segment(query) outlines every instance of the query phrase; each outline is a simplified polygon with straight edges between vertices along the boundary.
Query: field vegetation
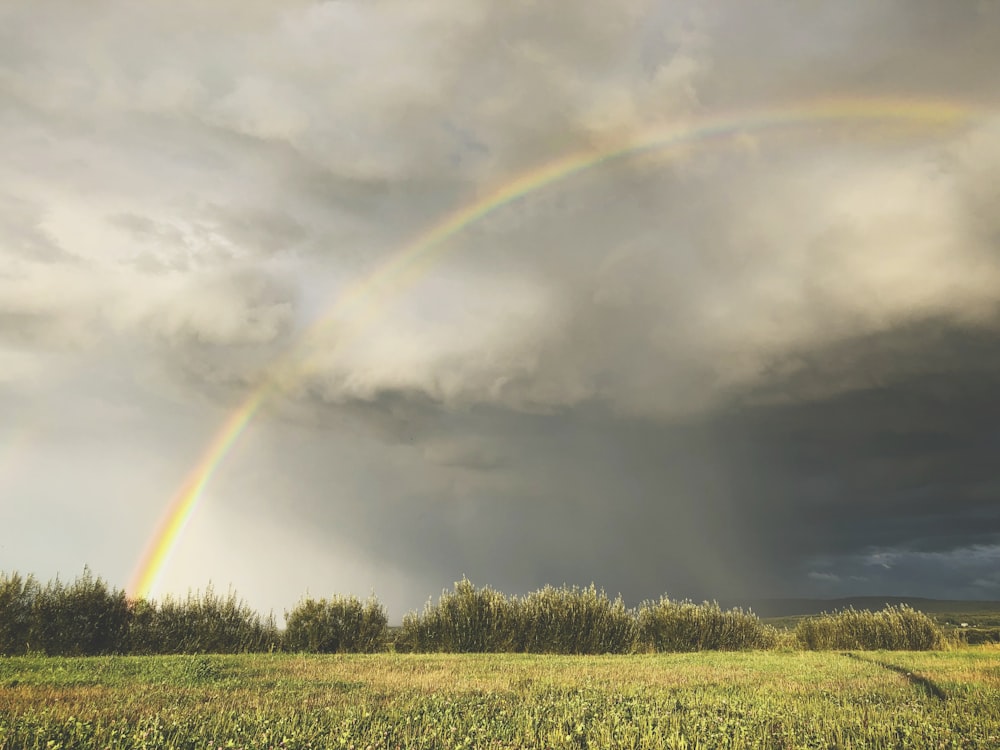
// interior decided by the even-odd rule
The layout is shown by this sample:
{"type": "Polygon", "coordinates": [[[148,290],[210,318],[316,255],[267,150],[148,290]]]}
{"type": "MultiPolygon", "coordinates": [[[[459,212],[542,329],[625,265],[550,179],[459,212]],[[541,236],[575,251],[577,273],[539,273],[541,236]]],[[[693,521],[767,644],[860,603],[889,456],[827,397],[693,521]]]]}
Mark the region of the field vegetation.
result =
{"type": "Polygon", "coordinates": [[[240,600],[233,591],[224,597],[217,595],[210,586],[202,593],[189,595],[184,599],[167,598],[161,602],[128,599],[123,591],[110,588],[86,569],[71,585],[57,579],[44,585],[32,576],[0,574],[0,654],[93,655],[111,654],[228,653],[270,651],[281,647],[281,635],[272,617],[263,618],[240,600]]]}
{"type": "Polygon", "coordinates": [[[912,748],[983,749],[1000,747],[1000,650],[984,647],[932,652],[851,652],[769,651],[587,656],[516,654],[421,654],[323,655],[287,654],[66,657],[23,656],[0,659],[0,750],[93,748],[299,750],[310,748],[779,748],[912,748]]]}
{"type": "Polygon", "coordinates": [[[418,613],[407,614],[401,627],[390,632],[384,607],[373,597],[364,603],[354,597],[335,596],[328,599],[303,599],[286,616],[286,628],[280,632],[272,615],[263,618],[231,593],[222,598],[211,590],[161,602],[132,600],[86,571],[70,585],[56,580],[43,586],[31,576],[0,574],[0,654],[90,655],[131,654],[297,652],[331,653],[418,652],[596,654],[783,649],[864,649],[937,650],[954,643],[929,616],[904,606],[890,606],[876,612],[855,609],[800,619],[794,631],[778,630],[748,611],[662,598],[631,609],[592,586],[586,588],[546,587],[520,598],[462,581],[418,613]]]}
{"type": "Polygon", "coordinates": [[[944,634],[934,621],[926,615],[904,606],[889,606],[879,612],[861,611],[852,608],[837,613],[820,615],[800,620],[796,628],[797,638],[805,647],[814,650],[851,649],[912,650],[934,650],[944,647],[944,634]]]}
{"type": "Polygon", "coordinates": [[[948,639],[932,619],[903,605],[875,611],[850,610],[799,619],[794,630],[775,629],[748,611],[660,598],[631,609],[596,588],[546,588],[518,598],[464,580],[390,631],[384,609],[376,598],[303,599],[287,614],[284,631],[230,594],[222,598],[212,591],[159,602],[132,600],[87,572],[71,584],[0,573],[0,676],[0,750],[92,748],[298,750],[325,748],[614,748],[1000,748],[1000,651],[991,646],[969,647],[948,639]]]}
{"type": "Polygon", "coordinates": [[[388,638],[387,617],[384,609],[374,596],[364,603],[354,597],[335,596],[328,600],[304,599],[287,617],[286,626],[281,643],[283,648],[290,651],[320,653],[372,653],[385,650],[388,638]]]}

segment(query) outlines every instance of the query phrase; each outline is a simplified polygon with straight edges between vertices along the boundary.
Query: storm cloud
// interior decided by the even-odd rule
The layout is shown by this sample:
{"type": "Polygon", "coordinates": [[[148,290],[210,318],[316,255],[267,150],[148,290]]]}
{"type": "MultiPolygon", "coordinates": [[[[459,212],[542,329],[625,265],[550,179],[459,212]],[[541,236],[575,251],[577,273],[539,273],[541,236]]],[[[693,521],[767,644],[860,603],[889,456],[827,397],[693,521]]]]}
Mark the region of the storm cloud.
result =
{"type": "Polygon", "coordinates": [[[517,2],[159,2],[14,0],[0,10],[0,570],[72,575],[86,565],[123,586],[164,508],[200,459],[225,416],[265,382],[280,383],[218,466],[156,592],[230,583],[261,609],[290,607],[299,593],[378,592],[394,619],[461,576],[519,593],[547,583],[598,584],[634,602],[657,595],[708,597],[879,594],[1000,599],[1000,487],[993,468],[1000,443],[1000,107],[1000,3],[884,0],[860,5],[730,1],[593,0],[581,7],[517,2]],[[571,153],[603,152],[642,134],[727,121],[728,133],[607,161],[506,202],[447,238],[414,271],[391,278],[383,270],[418,236],[516,178],[571,153]],[[741,126],[742,112],[779,113],[820,99],[897,108],[909,118],[775,119],[769,128],[741,126]],[[918,113],[948,110],[963,116],[936,120],[918,113]]]}

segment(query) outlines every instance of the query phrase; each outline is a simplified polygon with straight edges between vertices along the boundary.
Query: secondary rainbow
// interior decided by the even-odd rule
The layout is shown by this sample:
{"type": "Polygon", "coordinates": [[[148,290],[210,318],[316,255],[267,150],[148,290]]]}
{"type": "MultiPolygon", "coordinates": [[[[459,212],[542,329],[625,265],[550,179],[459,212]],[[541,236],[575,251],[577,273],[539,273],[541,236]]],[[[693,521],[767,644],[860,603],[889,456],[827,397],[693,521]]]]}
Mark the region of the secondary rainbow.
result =
{"type": "Polygon", "coordinates": [[[147,597],[152,593],[215,471],[266,400],[309,371],[308,347],[331,322],[351,319],[350,335],[356,335],[392,293],[397,293],[420,278],[424,268],[447,252],[449,239],[487,215],[521,197],[592,168],[619,159],[774,129],[844,123],[872,124],[903,124],[929,128],[954,128],[972,125],[986,110],[941,99],[873,98],[831,98],[698,119],[678,125],[659,127],[620,138],[609,145],[573,152],[517,175],[477,199],[440,219],[406,244],[361,281],[339,296],[329,309],[307,328],[276,366],[224,421],[179,489],[171,499],[134,570],[128,589],[131,597],[147,597]]]}

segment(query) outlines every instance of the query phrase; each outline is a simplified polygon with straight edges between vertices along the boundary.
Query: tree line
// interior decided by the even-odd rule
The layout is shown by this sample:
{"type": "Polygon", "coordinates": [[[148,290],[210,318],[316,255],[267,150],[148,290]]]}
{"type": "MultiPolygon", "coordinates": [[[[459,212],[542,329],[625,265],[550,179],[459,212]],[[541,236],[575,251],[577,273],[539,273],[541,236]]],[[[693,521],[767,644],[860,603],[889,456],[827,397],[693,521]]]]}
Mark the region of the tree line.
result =
{"type": "Polygon", "coordinates": [[[159,602],[129,597],[86,570],[69,585],[56,579],[43,585],[34,576],[0,572],[0,654],[66,655],[206,653],[236,653],[282,651],[323,653],[426,652],[510,652],[576,654],[605,654],[789,648],[820,649],[937,649],[946,646],[946,638],[931,617],[905,606],[889,607],[877,612],[850,610],[801,619],[794,631],[777,630],[743,609],[722,610],[718,604],[662,599],[644,602],[636,609],[627,608],[620,597],[613,600],[595,587],[546,587],[522,597],[509,596],[488,587],[477,588],[465,578],[419,612],[407,613],[400,628],[389,629],[385,607],[373,596],[364,602],[353,596],[334,596],[328,599],[305,598],[286,614],[286,628],[279,629],[272,614],[264,618],[231,592],[222,597],[211,589],[179,599],[167,598],[159,602]]]}

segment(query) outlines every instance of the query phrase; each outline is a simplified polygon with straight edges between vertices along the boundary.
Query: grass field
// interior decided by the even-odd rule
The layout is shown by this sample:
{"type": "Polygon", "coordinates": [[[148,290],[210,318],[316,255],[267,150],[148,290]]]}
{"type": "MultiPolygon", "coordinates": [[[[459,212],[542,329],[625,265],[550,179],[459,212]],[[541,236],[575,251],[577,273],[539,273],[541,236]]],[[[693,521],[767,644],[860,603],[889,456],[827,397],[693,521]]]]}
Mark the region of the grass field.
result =
{"type": "Polygon", "coordinates": [[[310,656],[288,655],[50,658],[18,657],[0,659],[0,748],[62,750],[73,748],[499,748],[1000,748],[1000,649],[985,647],[938,652],[861,652],[855,653],[769,652],[580,657],[521,655],[406,655],[310,656]]]}

